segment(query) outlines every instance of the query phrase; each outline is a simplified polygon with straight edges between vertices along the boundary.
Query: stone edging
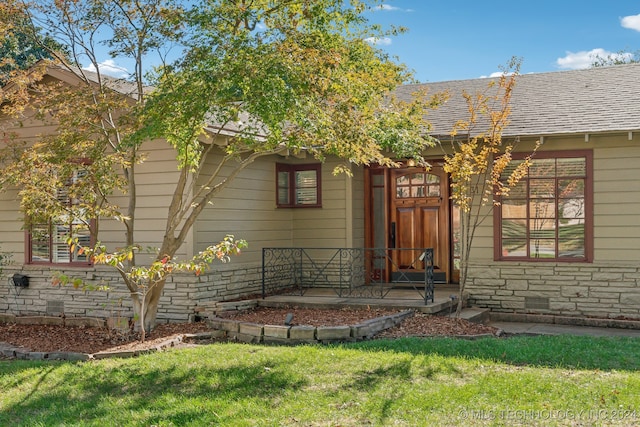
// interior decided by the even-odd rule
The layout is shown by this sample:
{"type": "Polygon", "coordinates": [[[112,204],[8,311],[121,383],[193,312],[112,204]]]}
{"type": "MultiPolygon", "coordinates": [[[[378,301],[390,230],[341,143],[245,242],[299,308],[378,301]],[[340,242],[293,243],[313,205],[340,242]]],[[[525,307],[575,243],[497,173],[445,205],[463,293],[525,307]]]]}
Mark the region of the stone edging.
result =
{"type": "Polygon", "coordinates": [[[239,321],[216,317],[208,319],[207,323],[211,329],[222,332],[224,338],[234,341],[249,343],[284,344],[324,344],[338,342],[349,342],[369,339],[379,332],[397,325],[405,319],[414,315],[413,310],[406,310],[395,314],[371,319],[356,325],[334,326],[306,326],[266,325],[239,321]]]}
{"type": "Polygon", "coordinates": [[[13,346],[4,342],[0,342],[0,358],[16,359],[21,360],[37,360],[82,361],[97,360],[111,358],[128,358],[151,353],[163,351],[171,348],[183,343],[211,339],[216,338],[216,332],[205,332],[203,333],[178,335],[174,338],[162,342],[153,347],[141,350],[106,351],[90,354],[85,353],[57,351],[51,352],[33,352],[27,349],[13,346]]]}

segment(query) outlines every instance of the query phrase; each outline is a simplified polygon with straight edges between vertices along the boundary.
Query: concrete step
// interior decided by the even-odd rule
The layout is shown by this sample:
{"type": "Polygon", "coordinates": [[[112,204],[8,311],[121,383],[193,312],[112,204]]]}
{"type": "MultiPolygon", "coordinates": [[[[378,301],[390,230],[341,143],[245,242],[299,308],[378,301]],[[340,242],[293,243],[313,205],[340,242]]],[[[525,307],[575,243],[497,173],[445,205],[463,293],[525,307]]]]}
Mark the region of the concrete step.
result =
{"type": "MultiPolygon", "coordinates": [[[[467,307],[462,309],[459,318],[475,323],[487,323],[490,319],[490,310],[485,308],[471,307],[467,307]]],[[[453,312],[447,315],[447,317],[456,317],[455,308],[453,312]]]]}

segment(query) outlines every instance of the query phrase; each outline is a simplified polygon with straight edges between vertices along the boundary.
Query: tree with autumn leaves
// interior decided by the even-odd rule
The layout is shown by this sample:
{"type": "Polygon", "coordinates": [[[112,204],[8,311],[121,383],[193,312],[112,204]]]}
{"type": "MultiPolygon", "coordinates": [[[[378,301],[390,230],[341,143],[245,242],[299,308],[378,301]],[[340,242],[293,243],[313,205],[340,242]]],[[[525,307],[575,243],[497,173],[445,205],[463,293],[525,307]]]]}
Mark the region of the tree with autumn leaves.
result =
{"type": "Polygon", "coordinates": [[[468,117],[457,121],[450,133],[451,139],[440,143],[445,153],[444,170],[450,175],[451,197],[452,202],[460,211],[460,225],[458,237],[460,266],[459,293],[456,313],[459,315],[464,303],[463,295],[467,284],[472,245],[476,232],[482,223],[491,215],[494,208],[500,206],[501,202],[526,174],[531,163],[531,159],[539,147],[538,143],[529,155],[517,162],[512,162],[512,155],[517,143],[517,139],[504,140],[503,130],[508,126],[511,113],[511,99],[519,72],[520,60],[513,57],[498,79],[489,81],[485,91],[475,93],[463,92],[467,107],[468,117]]]}
{"type": "MultiPolygon", "coordinates": [[[[5,133],[0,186],[17,186],[27,227],[58,217],[75,218],[98,243],[91,247],[74,235],[67,240],[77,254],[116,268],[132,295],[134,309],[143,330],[154,327],[158,304],[168,274],[186,270],[196,272],[216,259],[227,260],[229,255],[238,252],[245,242],[229,237],[185,263],[174,258],[200,214],[234,178],[258,158],[288,150],[293,153],[305,151],[320,160],[334,155],[345,161],[335,172],[349,172],[348,164],[395,165],[393,158],[412,158],[421,163],[423,150],[432,144],[423,117],[439,101],[420,94],[411,102],[400,102],[390,95],[395,88],[411,79],[409,71],[363,40],[384,35],[362,15],[377,2],[334,0],[246,0],[200,1],[187,8],[182,2],[169,0],[42,0],[31,3],[9,1],[0,16],[3,41],[19,32],[33,37],[29,40],[54,58],[12,75],[12,81],[1,89],[3,114],[20,120],[26,115],[56,123],[57,131],[30,145],[5,133]],[[175,150],[179,174],[167,212],[164,236],[152,262],[141,266],[137,254],[141,249],[133,239],[136,228],[136,168],[145,158],[143,144],[161,138],[175,150]],[[215,145],[202,142],[231,128],[236,135],[225,144],[223,156],[203,185],[194,187],[204,170],[204,160],[215,145]],[[113,58],[128,59],[133,65],[128,77],[121,81],[102,74],[98,47],[106,49],[113,58]],[[124,248],[117,251],[100,244],[100,222],[104,218],[117,219],[123,226],[124,248]],[[70,85],[41,79],[52,66],[74,74],[82,84],[70,85]],[[37,31],[24,31],[8,22],[21,22],[29,28],[39,28],[70,54],[63,54],[44,42],[37,31]],[[112,203],[112,194],[122,191],[128,200],[123,208],[112,203]],[[77,204],[60,203],[60,189],[77,204]],[[150,57],[156,60],[153,68],[146,64],[150,57]],[[80,67],[90,63],[93,73],[80,67]]],[[[56,280],[74,283],[75,279],[62,276],[56,280]]]]}

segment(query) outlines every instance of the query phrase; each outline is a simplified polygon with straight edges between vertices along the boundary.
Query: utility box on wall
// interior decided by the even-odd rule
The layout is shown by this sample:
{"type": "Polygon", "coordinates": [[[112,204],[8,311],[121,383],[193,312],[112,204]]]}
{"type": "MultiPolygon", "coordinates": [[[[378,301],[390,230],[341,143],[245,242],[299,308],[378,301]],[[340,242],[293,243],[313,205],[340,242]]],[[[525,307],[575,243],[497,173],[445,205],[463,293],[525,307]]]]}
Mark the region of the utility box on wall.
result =
{"type": "Polygon", "coordinates": [[[12,276],[12,281],[15,287],[28,287],[29,285],[29,277],[24,275],[17,273],[12,276]]]}

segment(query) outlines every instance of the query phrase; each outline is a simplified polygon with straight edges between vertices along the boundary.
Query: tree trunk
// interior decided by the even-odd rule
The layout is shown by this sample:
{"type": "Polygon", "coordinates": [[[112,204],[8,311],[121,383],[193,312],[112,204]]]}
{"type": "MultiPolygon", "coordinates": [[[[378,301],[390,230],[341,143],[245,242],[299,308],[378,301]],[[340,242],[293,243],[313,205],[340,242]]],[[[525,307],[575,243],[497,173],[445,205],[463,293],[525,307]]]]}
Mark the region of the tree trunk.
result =
{"type": "Polygon", "coordinates": [[[146,310],[144,318],[145,328],[149,332],[155,328],[156,324],[157,313],[160,299],[161,295],[162,296],[165,284],[165,280],[157,283],[147,292],[146,299],[146,310]]]}
{"type": "Polygon", "coordinates": [[[134,314],[136,320],[135,322],[134,331],[141,331],[141,340],[144,341],[146,334],[151,332],[155,328],[156,324],[157,314],[160,298],[163,292],[165,281],[155,283],[153,287],[149,288],[142,288],[140,293],[132,295],[134,314]],[[144,323],[144,329],[141,327],[144,323]]]}

